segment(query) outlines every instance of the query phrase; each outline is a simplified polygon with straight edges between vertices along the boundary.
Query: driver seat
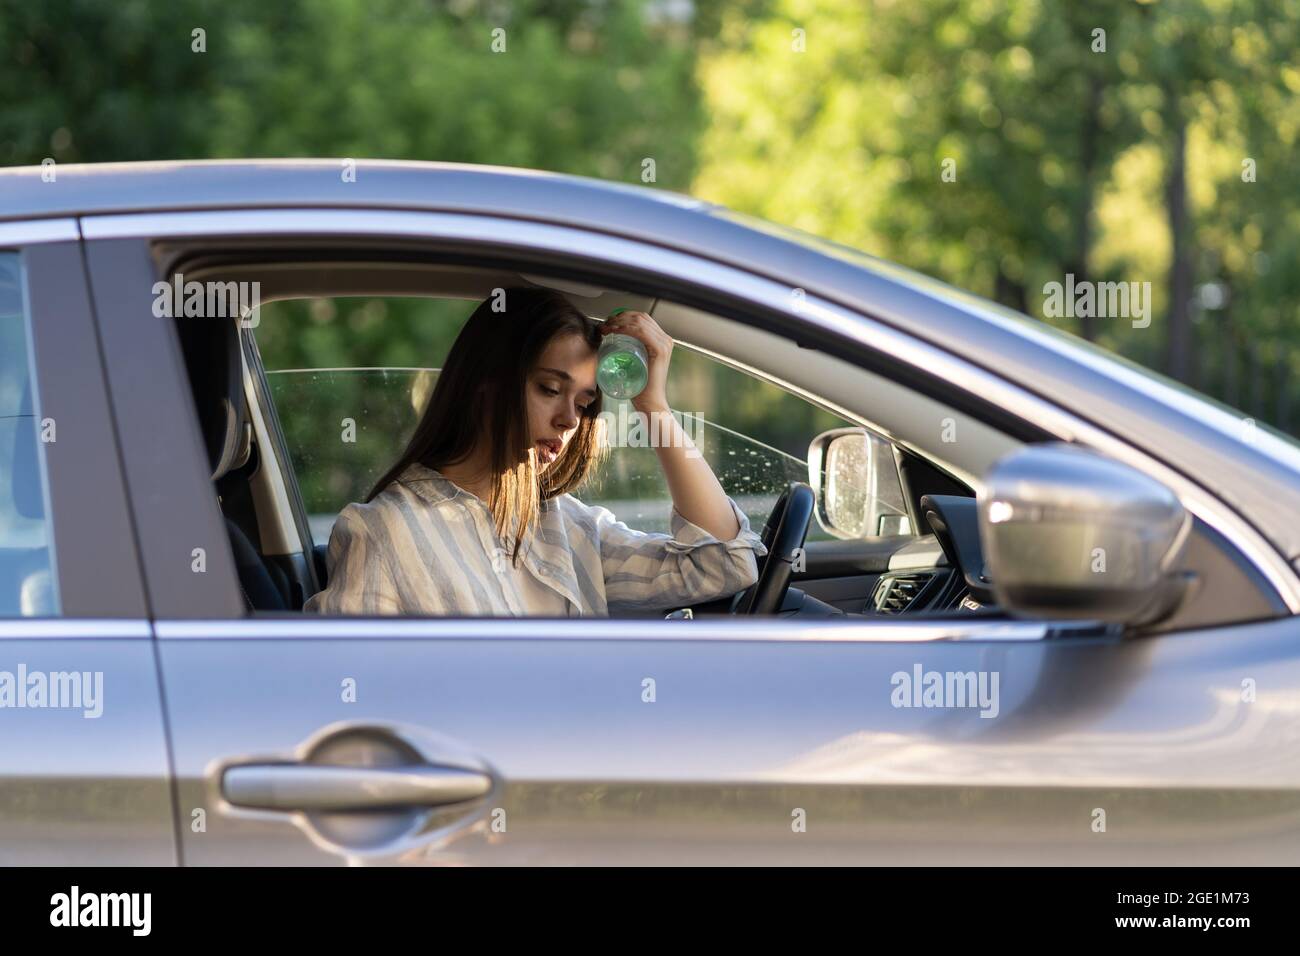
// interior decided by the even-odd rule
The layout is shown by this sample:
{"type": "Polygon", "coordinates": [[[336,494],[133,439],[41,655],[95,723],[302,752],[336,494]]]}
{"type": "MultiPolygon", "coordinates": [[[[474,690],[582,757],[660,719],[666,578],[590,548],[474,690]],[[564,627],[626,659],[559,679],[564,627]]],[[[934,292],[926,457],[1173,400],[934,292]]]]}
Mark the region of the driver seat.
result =
{"type": "Polygon", "coordinates": [[[259,536],[248,478],[256,470],[258,455],[252,439],[252,425],[248,419],[243,382],[238,322],[198,321],[178,324],[184,356],[188,367],[201,430],[207,450],[212,479],[224,519],[245,604],[249,610],[291,610],[289,581],[283,571],[269,562],[252,543],[259,536]]]}

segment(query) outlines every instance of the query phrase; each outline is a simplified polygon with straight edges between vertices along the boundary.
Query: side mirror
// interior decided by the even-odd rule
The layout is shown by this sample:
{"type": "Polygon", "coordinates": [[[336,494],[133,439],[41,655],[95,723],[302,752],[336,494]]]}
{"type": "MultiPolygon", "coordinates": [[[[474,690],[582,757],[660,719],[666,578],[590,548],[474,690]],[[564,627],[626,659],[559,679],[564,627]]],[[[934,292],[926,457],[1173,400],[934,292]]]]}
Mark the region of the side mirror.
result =
{"type": "Polygon", "coordinates": [[[987,569],[998,604],[1011,611],[1039,617],[1081,618],[1134,625],[1150,624],[1169,616],[1181,601],[1188,581],[1180,566],[1193,521],[1171,490],[1133,468],[1071,445],[1054,443],[1028,446],[994,463],[978,499],[979,530],[987,569]]]}
{"type": "Polygon", "coordinates": [[[831,429],[819,435],[810,443],[808,455],[809,482],[816,494],[816,514],[823,529],[836,537],[850,539],[889,535],[906,535],[912,531],[892,446],[888,441],[861,427],[831,429]]]}

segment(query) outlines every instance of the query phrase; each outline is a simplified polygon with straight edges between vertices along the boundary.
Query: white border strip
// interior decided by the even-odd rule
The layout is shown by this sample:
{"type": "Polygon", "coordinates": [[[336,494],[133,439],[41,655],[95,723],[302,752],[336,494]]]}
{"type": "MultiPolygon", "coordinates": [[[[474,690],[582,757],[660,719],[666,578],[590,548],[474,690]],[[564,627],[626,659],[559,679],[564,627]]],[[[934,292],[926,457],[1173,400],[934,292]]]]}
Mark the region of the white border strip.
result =
{"type": "Polygon", "coordinates": [[[0,620],[0,640],[89,639],[149,639],[153,637],[153,629],[148,621],[140,619],[18,618],[0,620]]]}
{"type": "Polygon", "coordinates": [[[652,618],[621,619],[617,618],[415,618],[391,617],[369,618],[308,615],[296,618],[252,618],[233,620],[158,621],[155,628],[159,640],[296,639],[321,639],[513,640],[745,642],[870,643],[954,641],[1035,641],[1045,639],[1049,627],[1040,622],[960,620],[938,621],[901,621],[871,617],[854,619],[737,617],[668,621],[652,618]]]}
{"type": "Polygon", "coordinates": [[[76,219],[69,218],[46,219],[0,222],[0,247],[19,247],[38,244],[79,240],[81,237],[76,219]]]}

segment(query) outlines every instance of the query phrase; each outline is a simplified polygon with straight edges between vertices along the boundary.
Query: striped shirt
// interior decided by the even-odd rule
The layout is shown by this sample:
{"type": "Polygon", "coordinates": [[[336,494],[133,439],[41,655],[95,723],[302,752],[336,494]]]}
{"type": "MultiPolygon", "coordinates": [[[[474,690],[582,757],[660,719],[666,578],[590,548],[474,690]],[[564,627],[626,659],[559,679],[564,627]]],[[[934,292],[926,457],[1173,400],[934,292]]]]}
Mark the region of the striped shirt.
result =
{"type": "Polygon", "coordinates": [[[672,509],[670,534],[642,532],[628,527],[604,507],[586,505],[569,493],[542,503],[537,523],[522,549],[518,568],[511,565],[510,552],[497,535],[488,505],[434,470],[414,462],[369,503],[350,503],[341,511],[332,531],[327,554],[328,587],[307,600],[303,610],[329,614],[376,615],[526,616],[530,615],[607,616],[611,610],[650,611],[681,607],[735,594],[757,581],[757,557],[768,552],[734,500],[727,498],[740,527],[737,537],[722,542],[672,509]]]}

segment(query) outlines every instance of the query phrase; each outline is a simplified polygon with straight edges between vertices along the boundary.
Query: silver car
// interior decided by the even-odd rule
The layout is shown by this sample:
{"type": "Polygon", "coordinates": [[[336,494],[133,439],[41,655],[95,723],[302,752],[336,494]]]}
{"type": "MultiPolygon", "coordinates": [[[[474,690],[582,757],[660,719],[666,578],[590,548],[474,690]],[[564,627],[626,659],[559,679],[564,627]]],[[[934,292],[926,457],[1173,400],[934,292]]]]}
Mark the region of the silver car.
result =
{"type": "MultiPolygon", "coordinates": [[[[524,170],[401,163],[283,161],[52,167],[0,171],[0,864],[25,864],[1292,863],[1300,850],[1300,453],[1294,441],[1110,354],[919,274],[680,195],[524,170]],[[438,365],[287,367],[296,340],[346,314],[358,330],[397,312],[418,342],[496,288],[522,284],[556,287],[594,318],[619,305],[648,310],[698,371],[678,393],[725,488],[763,529],[771,552],[748,593],[647,616],[573,619],[359,618],[303,614],[302,603],[327,583],[323,554],[333,516],[394,459],[438,365]]],[[[638,447],[618,448],[590,494],[635,527],[658,527],[667,498],[638,447]]]]}

